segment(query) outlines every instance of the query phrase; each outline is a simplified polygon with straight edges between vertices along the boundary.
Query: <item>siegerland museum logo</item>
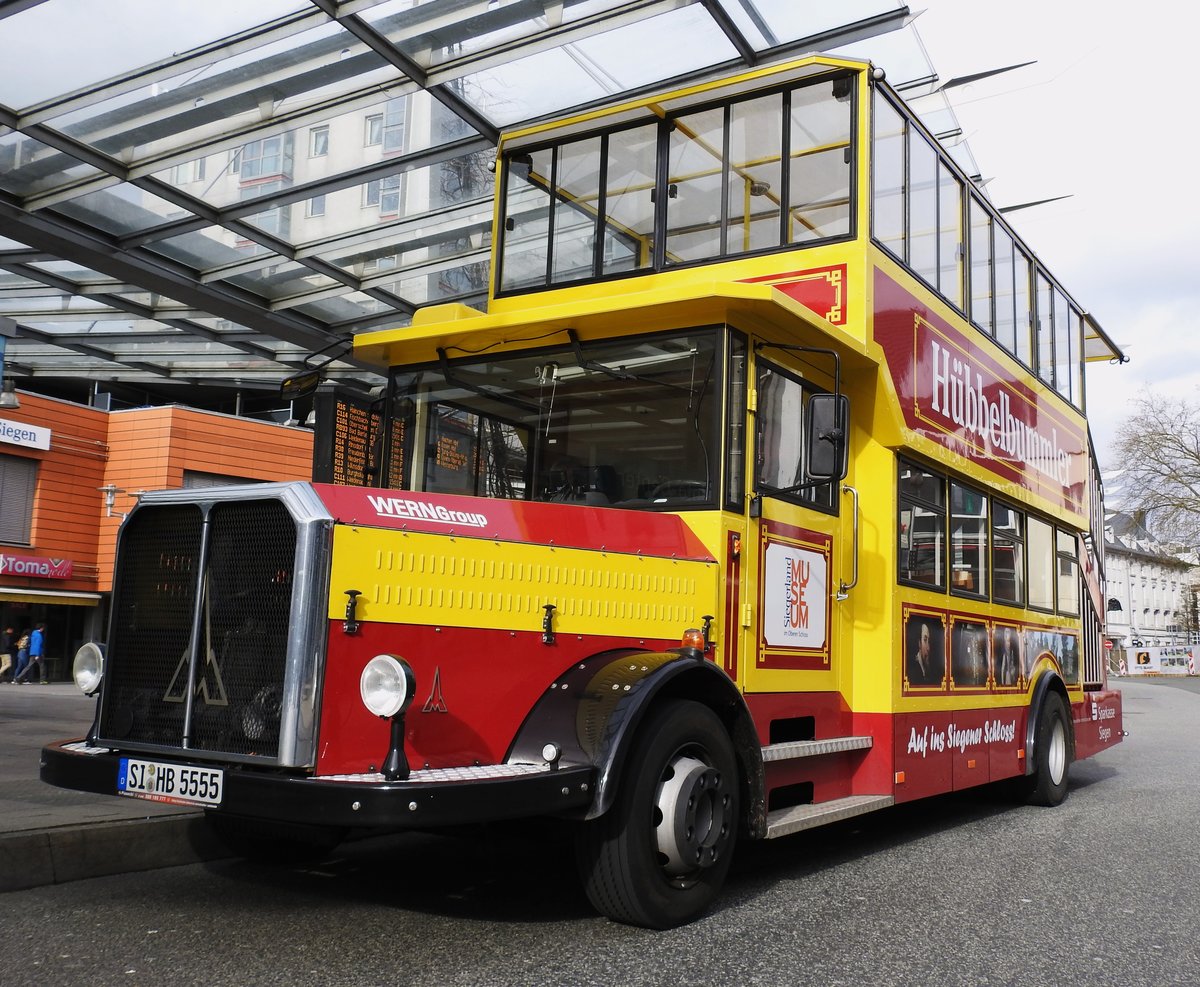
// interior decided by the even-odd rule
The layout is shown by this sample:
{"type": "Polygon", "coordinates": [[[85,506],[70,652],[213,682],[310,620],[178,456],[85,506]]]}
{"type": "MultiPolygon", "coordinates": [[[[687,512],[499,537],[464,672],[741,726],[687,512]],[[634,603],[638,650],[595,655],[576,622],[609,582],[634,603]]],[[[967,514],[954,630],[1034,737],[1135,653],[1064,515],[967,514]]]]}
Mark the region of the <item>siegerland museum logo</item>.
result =
{"type": "Polygon", "coordinates": [[[826,635],[827,559],[823,553],[783,543],[771,543],[766,549],[766,597],[764,637],[768,646],[819,649],[825,646],[826,635]]]}

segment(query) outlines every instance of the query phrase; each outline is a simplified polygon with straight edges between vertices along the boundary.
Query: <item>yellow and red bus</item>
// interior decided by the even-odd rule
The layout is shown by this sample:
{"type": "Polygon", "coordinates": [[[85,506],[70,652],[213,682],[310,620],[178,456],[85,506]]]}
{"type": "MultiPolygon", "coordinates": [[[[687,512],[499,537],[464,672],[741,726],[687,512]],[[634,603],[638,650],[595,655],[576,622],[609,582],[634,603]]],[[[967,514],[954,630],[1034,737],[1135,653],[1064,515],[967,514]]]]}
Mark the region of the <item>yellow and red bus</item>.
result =
{"type": "Polygon", "coordinates": [[[504,134],[498,150],[488,310],[451,302],[418,310],[410,326],[359,335],[354,354],[390,375],[369,453],[376,487],[300,483],[147,494],[121,528],[108,647],[81,654],[78,679],[100,699],[89,737],[46,747],[43,778],[57,785],[202,806],[226,839],[246,854],[319,851],[354,829],[428,827],[551,816],[573,830],[583,885],[598,911],[623,922],[666,928],[701,915],[721,888],[736,841],[777,837],[937,793],[1002,782],[1020,798],[1052,806],[1067,796],[1069,764],[1120,741],[1122,704],[1105,680],[1101,486],[1086,424],[1085,362],[1122,356],[869,64],[816,55],[504,134]]]}

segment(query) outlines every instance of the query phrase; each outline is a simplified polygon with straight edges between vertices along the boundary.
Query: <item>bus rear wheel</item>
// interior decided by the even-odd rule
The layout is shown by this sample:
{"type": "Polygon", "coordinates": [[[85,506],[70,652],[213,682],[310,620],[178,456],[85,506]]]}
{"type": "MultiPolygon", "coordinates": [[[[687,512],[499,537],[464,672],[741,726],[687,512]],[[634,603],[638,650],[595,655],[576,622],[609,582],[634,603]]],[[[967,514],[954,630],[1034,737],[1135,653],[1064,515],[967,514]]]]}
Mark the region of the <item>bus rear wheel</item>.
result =
{"type": "Polygon", "coordinates": [[[1035,735],[1034,772],[1025,779],[1026,801],[1030,804],[1046,806],[1058,806],[1067,796],[1071,744],[1070,735],[1071,723],[1066,704],[1057,692],[1048,692],[1039,710],[1035,735]]]}
{"type": "Polygon", "coordinates": [[[583,825],[577,835],[577,858],[585,891],[594,908],[615,921],[657,929],[673,928],[699,917],[715,899],[727,875],[738,826],[738,780],[736,759],[726,727],[708,707],[692,701],[671,701],[653,710],[635,738],[614,804],[606,814],[583,825]]]}

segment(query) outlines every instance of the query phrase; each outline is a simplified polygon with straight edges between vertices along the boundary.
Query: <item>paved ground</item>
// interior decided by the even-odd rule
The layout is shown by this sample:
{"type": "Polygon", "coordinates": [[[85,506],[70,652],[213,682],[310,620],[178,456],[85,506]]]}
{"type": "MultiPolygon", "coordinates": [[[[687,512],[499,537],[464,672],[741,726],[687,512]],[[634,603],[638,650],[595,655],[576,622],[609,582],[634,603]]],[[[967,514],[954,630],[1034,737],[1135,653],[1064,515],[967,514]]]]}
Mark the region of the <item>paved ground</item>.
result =
{"type": "Polygon", "coordinates": [[[40,748],[49,741],[86,735],[95,711],[95,701],[84,696],[73,684],[15,685],[0,683],[0,844],[0,892],[98,876],[197,861],[227,855],[207,832],[199,811],[61,789],[44,784],[39,777],[40,748]]]}
{"type": "Polygon", "coordinates": [[[0,894],[3,987],[186,987],[223,985],[465,987],[708,987],[717,983],[765,987],[1182,987],[1200,984],[1200,855],[1196,851],[1195,820],[1199,818],[1200,682],[1123,681],[1129,736],[1122,745],[1073,767],[1070,797],[1057,809],[1014,805],[1002,791],[975,789],[901,806],[782,839],[739,847],[725,891],[710,914],[684,928],[658,933],[611,923],[594,915],[575,878],[568,835],[522,824],[441,834],[409,833],[347,843],[326,860],[280,868],[224,859],[0,894]]]}
{"type": "MultiPolygon", "coordinates": [[[[0,892],[226,857],[229,853],[214,839],[197,810],[54,788],[39,781],[39,750],[48,741],[85,736],[95,712],[95,701],[83,696],[73,684],[21,685],[0,684],[0,818],[4,831],[0,835],[0,892]]],[[[1154,679],[1154,683],[1200,692],[1200,678],[1154,679]]]]}

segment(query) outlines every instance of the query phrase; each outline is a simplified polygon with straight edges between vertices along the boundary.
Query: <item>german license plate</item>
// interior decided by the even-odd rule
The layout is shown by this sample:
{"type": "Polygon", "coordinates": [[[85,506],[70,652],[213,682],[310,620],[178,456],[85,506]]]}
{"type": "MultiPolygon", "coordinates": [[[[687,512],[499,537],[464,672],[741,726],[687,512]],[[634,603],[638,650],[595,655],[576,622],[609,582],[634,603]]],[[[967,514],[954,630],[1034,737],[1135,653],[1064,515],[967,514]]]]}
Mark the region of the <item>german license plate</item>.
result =
{"type": "Polygon", "coordinates": [[[223,789],[223,770],[188,766],[127,758],[121,758],[117,781],[118,794],[130,797],[181,805],[213,806],[221,804],[223,789]]]}

